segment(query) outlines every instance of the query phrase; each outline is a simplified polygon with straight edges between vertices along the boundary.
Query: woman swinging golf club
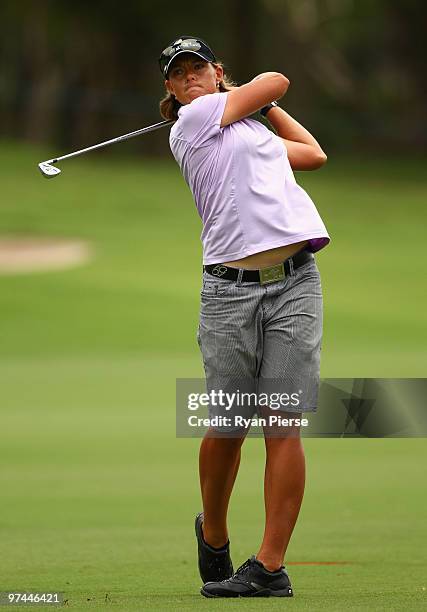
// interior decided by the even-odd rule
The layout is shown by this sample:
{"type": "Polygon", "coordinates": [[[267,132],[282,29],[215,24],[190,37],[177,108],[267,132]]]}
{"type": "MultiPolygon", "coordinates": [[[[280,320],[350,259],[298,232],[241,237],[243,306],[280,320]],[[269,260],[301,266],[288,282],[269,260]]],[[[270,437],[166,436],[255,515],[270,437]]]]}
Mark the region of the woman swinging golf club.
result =
{"type": "MultiPolygon", "coordinates": [[[[280,417],[293,419],[316,409],[322,333],[322,295],[319,272],[313,254],[328,244],[329,236],[312,200],[296,182],[292,170],[314,170],[326,163],[326,156],[311,134],[277,105],[276,101],[286,93],[290,81],[278,72],[265,72],[240,87],[232,86],[208,45],[198,37],[181,36],[162,52],[159,61],[168,94],[159,104],[164,119],[177,119],[170,132],[170,147],[191,190],[203,224],[203,281],[198,341],[202,353],[208,390],[218,389],[220,381],[238,380],[244,384],[256,383],[257,391],[275,388],[280,381],[297,389],[298,401],[279,406],[280,417]],[[277,135],[249,116],[259,110],[269,120],[277,135]]],[[[305,464],[299,424],[264,429],[266,452],[265,485],[265,530],[260,549],[234,573],[230,553],[226,517],[230,497],[239,466],[241,446],[248,428],[236,429],[228,434],[211,427],[201,443],[199,464],[203,510],[196,518],[200,576],[205,584],[200,592],[207,597],[293,596],[290,580],[282,563],[301,506],[305,480],[305,464]]],[[[270,405],[260,412],[272,412],[270,405]]]]}

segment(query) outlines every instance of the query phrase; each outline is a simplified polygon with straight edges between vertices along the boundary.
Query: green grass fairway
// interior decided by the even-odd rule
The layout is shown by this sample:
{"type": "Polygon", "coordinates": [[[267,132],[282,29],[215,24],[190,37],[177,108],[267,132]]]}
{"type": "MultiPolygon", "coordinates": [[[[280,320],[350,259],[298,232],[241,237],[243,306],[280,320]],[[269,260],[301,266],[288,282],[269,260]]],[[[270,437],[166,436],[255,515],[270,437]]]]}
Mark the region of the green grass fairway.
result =
{"type": "MultiPolygon", "coordinates": [[[[0,466],[0,591],[63,591],[70,609],[81,610],[276,610],[337,611],[425,610],[427,606],[427,547],[426,439],[306,440],[308,485],[301,514],[286,560],[296,595],[292,600],[206,600],[199,595],[193,520],[200,507],[197,468],[198,440],[175,439],[175,379],[203,376],[196,338],[201,265],[200,224],[186,186],[174,162],[117,157],[113,151],[63,163],[61,176],[48,182],[38,174],[37,163],[54,152],[6,142],[0,145],[2,188],[0,207],[0,234],[22,234],[81,238],[92,242],[96,256],[89,264],[72,270],[0,277],[0,411],[1,435],[0,466]]],[[[298,173],[297,178],[314,199],[332,236],[332,244],[318,255],[325,300],[322,377],[426,377],[425,240],[425,160],[334,159],[331,155],[326,167],[317,173],[298,173]]],[[[257,551],[263,528],[262,484],[264,452],[262,439],[250,439],[245,442],[242,463],[230,509],[230,536],[235,567],[257,551]]]]}

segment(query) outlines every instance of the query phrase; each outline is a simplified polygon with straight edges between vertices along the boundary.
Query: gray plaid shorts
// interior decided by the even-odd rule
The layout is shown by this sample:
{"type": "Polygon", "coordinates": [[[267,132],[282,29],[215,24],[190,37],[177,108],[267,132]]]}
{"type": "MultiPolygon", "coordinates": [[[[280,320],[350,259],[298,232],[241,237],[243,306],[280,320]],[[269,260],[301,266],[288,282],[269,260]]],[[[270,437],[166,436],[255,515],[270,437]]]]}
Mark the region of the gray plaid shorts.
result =
{"type": "MultiPolygon", "coordinates": [[[[264,285],[257,283],[217,278],[203,271],[200,316],[197,339],[202,354],[208,393],[212,390],[227,389],[264,394],[281,393],[292,397],[295,392],[299,400],[278,402],[274,409],[295,413],[312,412],[317,410],[323,318],[323,304],[320,274],[314,256],[308,262],[293,271],[282,280],[264,285]]],[[[245,411],[246,417],[250,413],[261,412],[252,408],[245,411]]]]}

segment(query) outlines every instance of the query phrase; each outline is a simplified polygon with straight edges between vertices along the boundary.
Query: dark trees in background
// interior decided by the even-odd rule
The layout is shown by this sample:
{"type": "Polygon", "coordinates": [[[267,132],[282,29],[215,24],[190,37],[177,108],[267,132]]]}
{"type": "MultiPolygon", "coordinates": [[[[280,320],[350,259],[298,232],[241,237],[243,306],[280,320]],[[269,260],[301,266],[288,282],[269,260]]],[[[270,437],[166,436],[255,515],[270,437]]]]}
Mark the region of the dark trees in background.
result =
{"type": "MultiPolygon", "coordinates": [[[[266,70],[280,70],[290,78],[291,86],[281,104],[316,135],[325,147],[362,150],[424,149],[426,142],[426,73],[425,69],[427,4],[412,0],[219,0],[215,3],[178,3],[128,0],[121,4],[112,0],[92,1],[10,0],[0,4],[0,98],[1,136],[50,143],[64,149],[81,146],[137,128],[158,119],[158,101],[163,93],[163,84],[157,61],[160,50],[178,34],[198,35],[208,40],[236,82],[241,83],[266,70]]],[[[129,145],[145,152],[168,153],[164,135],[158,133],[129,145]]]]}

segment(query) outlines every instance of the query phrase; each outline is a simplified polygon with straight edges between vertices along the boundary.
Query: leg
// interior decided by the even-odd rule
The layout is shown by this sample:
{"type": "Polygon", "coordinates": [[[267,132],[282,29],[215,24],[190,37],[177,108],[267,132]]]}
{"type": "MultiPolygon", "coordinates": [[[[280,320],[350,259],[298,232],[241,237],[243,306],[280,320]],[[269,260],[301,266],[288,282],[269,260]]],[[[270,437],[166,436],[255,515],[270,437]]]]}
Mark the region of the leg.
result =
{"type": "MultiPolygon", "coordinates": [[[[264,380],[267,390],[297,392],[302,400],[299,410],[309,412],[317,406],[317,395],[320,370],[320,353],[322,334],[322,296],[319,273],[314,260],[294,272],[288,279],[285,290],[272,293],[267,312],[269,317],[264,329],[264,350],[260,378],[264,380]]],[[[277,427],[277,430],[264,430],[266,450],[266,460],[264,489],[266,518],[264,537],[257,557],[268,569],[275,570],[281,565],[299,513],[305,487],[305,460],[299,427],[277,427]]],[[[302,413],[279,413],[282,418],[301,418],[302,413]]]]}
{"type": "Polygon", "coordinates": [[[199,463],[200,481],[204,512],[203,533],[205,541],[213,547],[218,548],[224,545],[228,539],[226,520],[229,501],[240,463],[241,447],[244,440],[244,436],[236,438],[224,437],[213,437],[208,433],[204,438],[200,448],[199,463]]]}
{"type": "MultiPolygon", "coordinates": [[[[261,311],[258,307],[262,292],[259,287],[242,288],[234,281],[212,277],[204,273],[198,339],[202,355],[208,391],[220,389],[229,392],[233,392],[235,385],[242,389],[238,381],[253,386],[256,372],[259,349],[257,339],[259,329],[261,325],[261,311]]],[[[224,545],[228,538],[226,520],[229,500],[238,470],[240,461],[240,451],[246,432],[244,430],[235,437],[228,435],[221,437],[214,437],[208,432],[201,444],[199,460],[200,481],[204,512],[203,531],[205,541],[213,547],[218,548],[224,545]]],[[[220,409],[219,414],[225,416],[231,415],[220,409]]],[[[214,416],[216,412],[209,412],[210,416],[214,416]]]]}
{"type": "MultiPolygon", "coordinates": [[[[282,565],[284,556],[298,516],[303,497],[305,481],[305,461],[303,448],[299,433],[298,428],[290,429],[289,434],[281,437],[265,437],[266,453],[266,461],[264,487],[265,505],[265,528],[263,540],[257,557],[267,569],[273,571],[282,565]]],[[[287,419],[287,414],[282,416],[287,419]]]]}

